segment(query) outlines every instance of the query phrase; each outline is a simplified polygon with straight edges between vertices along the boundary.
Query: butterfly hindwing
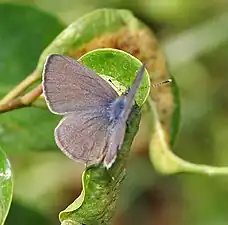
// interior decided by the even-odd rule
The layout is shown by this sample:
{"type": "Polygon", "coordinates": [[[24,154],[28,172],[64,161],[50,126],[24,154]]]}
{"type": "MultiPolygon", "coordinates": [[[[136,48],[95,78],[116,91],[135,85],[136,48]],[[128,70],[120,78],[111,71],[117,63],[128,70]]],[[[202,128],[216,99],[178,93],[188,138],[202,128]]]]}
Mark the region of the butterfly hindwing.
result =
{"type": "Polygon", "coordinates": [[[107,146],[108,134],[107,130],[110,125],[108,120],[102,113],[87,111],[73,113],[64,117],[56,128],[55,131],[55,139],[58,146],[68,157],[76,161],[82,162],[87,165],[92,165],[101,162],[103,158],[106,151],[107,146]]]}

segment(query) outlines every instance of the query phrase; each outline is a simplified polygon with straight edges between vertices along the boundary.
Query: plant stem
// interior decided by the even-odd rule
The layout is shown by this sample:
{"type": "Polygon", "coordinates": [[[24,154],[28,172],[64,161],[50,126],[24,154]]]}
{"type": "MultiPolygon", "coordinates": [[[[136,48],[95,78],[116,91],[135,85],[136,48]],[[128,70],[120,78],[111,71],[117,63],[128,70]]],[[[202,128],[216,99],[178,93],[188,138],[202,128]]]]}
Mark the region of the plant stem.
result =
{"type": "MultiPolygon", "coordinates": [[[[16,98],[22,93],[35,82],[40,78],[40,75],[37,70],[33,70],[35,71],[26,78],[18,85],[5,96],[0,102],[0,109],[7,105],[11,105],[12,102],[14,102],[15,104],[12,104],[16,107],[16,103],[19,100],[14,98],[16,98]]],[[[19,105],[19,102],[18,103],[19,105]]]]}
{"type": "Polygon", "coordinates": [[[16,109],[30,106],[42,93],[42,86],[40,83],[38,86],[31,91],[24,95],[25,96],[18,97],[14,99],[10,100],[8,100],[8,102],[4,104],[0,104],[0,113],[2,113],[10,111],[16,109]]]}

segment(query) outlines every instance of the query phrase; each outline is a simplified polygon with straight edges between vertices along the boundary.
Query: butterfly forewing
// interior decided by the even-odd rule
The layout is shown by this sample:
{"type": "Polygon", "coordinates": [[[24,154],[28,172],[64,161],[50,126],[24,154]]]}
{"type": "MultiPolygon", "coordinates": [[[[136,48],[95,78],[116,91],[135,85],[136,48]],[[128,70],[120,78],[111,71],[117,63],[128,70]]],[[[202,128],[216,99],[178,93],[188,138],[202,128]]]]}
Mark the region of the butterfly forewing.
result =
{"type": "Polygon", "coordinates": [[[70,57],[54,54],[49,56],[46,62],[43,74],[43,83],[44,95],[48,104],[49,108],[55,113],[60,114],[65,114],[70,112],[74,112],[78,110],[86,110],[94,107],[106,105],[109,101],[110,102],[119,96],[112,87],[104,80],[94,72],[70,57]]]}

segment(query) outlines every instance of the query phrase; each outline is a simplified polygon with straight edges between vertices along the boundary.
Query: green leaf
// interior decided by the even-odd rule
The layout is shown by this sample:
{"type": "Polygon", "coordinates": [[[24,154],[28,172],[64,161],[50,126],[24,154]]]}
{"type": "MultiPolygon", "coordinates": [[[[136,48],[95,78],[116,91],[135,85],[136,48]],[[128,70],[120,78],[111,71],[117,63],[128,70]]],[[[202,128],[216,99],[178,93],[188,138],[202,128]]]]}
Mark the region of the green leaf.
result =
{"type": "Polygon", "coordinates": [[[173,147],[179,130],[180,120],[180,100],[179,91],[178,87],[174,78],[172,76],[172,82],[171,87],[172,87],[171,91],[173,98],[174,105],[173,110],[172,116],[170,124],[170,136],[171,138],[170,143],[171,147],[173,147]]]}
{"type": "Polygon", "coordinates": [[[228,173],[228,167],[217,167],[199,164],[196,164],[188,162],[175,155],[171,150],[169,145],[166,141],[165,133],[159,120],[158,114],[156,110],[156,107],[152,101],[150,102],[152,111],[154,118],[155,128],[153,133],[152,136],[150,144],[150,157],[153,164],[156,169],[157,170],[161,173],[166,174],[170,174],[183,172],[187,172],[203,174],[212,175],[227,175],[228,173]]]}
{"type": "MultiPolygon", "coordinates": [[[[176,137],[178,133],[180,120],[180,104],[179,93],[177,85],[174,79],[172,77],[173,81],[171,85],[172,88],[168,91],[172,96],[173,107],[171,107],[172,111],[171,116],[165,123],[162,117],[162,110],[159,110],[158,103],[154,101],[150,100],[149,103],[152,112],[151,116],[154,118],[153,129],[151,134],[151,138],[149,148],[149,153],[150,159],[154,166],[157,171],[163,174],[171,174],[183,172],[187,172],[194,173],[210,175],[224,175],[228,174],[228,167],[218,167],[200,164],[195,164],[184,160],[179,157],[173,153],[171,148],[173,147],[176,137]],[[170,129],[166,128],[170,125],[170,129]]],[[[164,104],[162,108],[170,109],[170,101],[164,101],[164,104]]],[[[165,93],[167,96],[167,90],[163,89],[165,90],[159,94],[165,93]]]]}
{"type": "Polygon", "coordinates": [[[154,50],[153,39],[153,35],[151,31],[128,10],[104,9],[100,9],[85,15],[74,22],[70,25],[61,33],[54,40],[42,53],[36,70],[41,74],[44,63],[48,55],[55,53],[71,56],[75,58],[79,58],[87,52],[100,48],[114,48],[123,50],[140,59],[144,62],[152,59],[154,50]],[[147,45],[148,49],[144,46],[147,45]]]}
{"type": "MultiPolygon", "coordinates": [[[[22,6],[10,4],[0,4],[0,35],[1,39],[0,64],[0,98],[4,96],[7,92],[19,82],[31,73],[35,67],[40,54],[42,51],[59,32],[63,29],[63,25],[56,19],[52,16],[29,6],[22,6]]],[[[38,109],[21,109],[0,115],[0,140],[1,146],[8,153],[19,153],[31,150],[43,150],[56,148],[53,138],[53,128],[57,122],[56,117],[47,111],[38,109]]]]}
{"type": "Polygon", "coordinates": [[[0,135],[0,139],[1,145],[9,154],[19,154],[23,153],[27,151],[42,151],[54,149],[57,149],[53,136],[53,130],[55,127],[59,118],[58,116],[52,114],[46,110],[33,108],[26,108],[17,110],[7,113],[0,115],[0,128],[2,131],[0,135]]]}
{"type": "Polygon", "coordinates": [[[53,224],[53,222],[50,217],[51,216],[44,215],[37,210],[37,208],[30,206],[30,207],[19,200],[17,198],[16,200],[14,195],[14,198],[14,199],[11,205],[10,210],[10,211],[6,220],[5,225],[20,224],[26,225],[37,224],[48,225],[53,224]],[[20,223],[18,222],[19,220],[20,222],[20,223]]]}
{"type": "MultiPolygon", "coordinates": [[[[135,106],[129,119],[125,137],[123,145],[113,166],[108,171],[102,165],[95,167],[91,167],[85,170],[82,180],[83,186],[83,190],[80,196],[66,209],[60,213],[60,219],[63,224],[94,224],[109,224],[114,214],[116,206],[116,202],[119,195],[121,184],[125,176],[125,166],[128,154],[134,137],[137,132],[140,120],[140,112],[138,106],[135,106]]],[[[124,86],[129,87],[132,83],[136,74],[142,64],[140,61],[125,52],[113,49],[99,49],[86,54],[78,60],[98,73],[114,78],[124,86]]],[[[144,79],[141,87],[138,91],[138,104],[142,105],[145,101],[149,93],[150,84],[148,72],[145,72],[144,79]]]]}
{"type": "Polygon", "coordinates": [[[9,210],[12,199],[13,192],[13,188],[12,173],[10,163],[5,154],[0,147],[0,197],[0,224],[4,224],[5,220],[9,210]]]}
{"type": "MultiPolygon", "coordinates": [[[[178,88],[176,83],[174,79],[172,83],[166,87],[161,87],[161,91],[157,91],[156,96],[152,95],[152,100],[150,103],[150,107],[152,111],[152,115],[151,115],[154,119],[154,124],[151,124],[153,128],[151,134],[151,138],[149,147],[149,151],[150,159],[156,170],[161,173],[166,174],[170,174],[182,172],[201,173],[199,174],[215,175],[228,174],[228,167],[216,167],[188,162],[175,155],[172,151],[172,147],[173,147],[178,133],[180,121],[180,101],[178,88]],[[169,115],[167,117],[167,111],[169,115]]],[[[169,72],[165,63],[159,65],[161,74],[166,74],[166,76],[169,76],[169,72]]],[[[164,58],[163,54],[160,50],[160,57],[164,58]]]]}
{"type": "MultiPolygon", "coordinates": [[[[127,53],[120,50],[114,49],[105,48],[103,49],[98,49],[90,52],[82,56],[79,60],[85,65],[92,69],[96,72],[101,75],[105,75],[107,80],[113,77],[111,85],[113,82],[115,90],[122,89],[120,94],[125,92],[129,88],[130,88],[134,80],[136,75],[136,71],[138,71],[142,65],[142,63],[134,57],[127,53]]],[[[149,94],[150,88],[150,80],[149,75],[146,70],[141,84],[136,94],[135,100],[138,106],[142,106],[147,98],[149,94]]]]}
{"type": "Polygon", "coordinates": [[[64,27],[59,21],[52,16],[48,14],[29,6],[16,5],[10,4],[0,4],[0,34],[1,38],[0,65],[0,85],[3,86],[7,85],[11,87],[18,83],[30,73],[34,70],[38,58],[42,51],[52,40],[64,27]]]}

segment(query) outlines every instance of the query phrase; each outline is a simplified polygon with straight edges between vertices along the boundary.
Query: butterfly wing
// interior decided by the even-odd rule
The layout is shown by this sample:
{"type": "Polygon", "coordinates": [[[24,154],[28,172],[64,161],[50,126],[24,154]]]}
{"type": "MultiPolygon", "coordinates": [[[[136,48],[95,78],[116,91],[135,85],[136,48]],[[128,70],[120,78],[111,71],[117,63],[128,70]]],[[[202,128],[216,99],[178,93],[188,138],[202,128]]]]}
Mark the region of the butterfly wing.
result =
{"type": "Polygon", "coordinates": [[[134,81],[131,88],[129,90],[125,95],[125,104],[124,106],[122,118],[119,119],[121,119],[126,123],[127,120],[129,116],[132,109],[132,107],[134,104],[134,99],[137,91],[139,87],[143,77],[145,70],[145,64],[143,64],[138,72],[134,81]]]}
{"type": "MultiPolygon", "coordinates": [[[[114,162],[116,158],[118,150],[120,149],[123,143],[126,129],[126,123],[128,119],[134,103],[134,99],[136,94],[136,92],[142,80],[145,69],[145,65],[143,65],[140,69],[132,86],[126,94],[118,98],[123,104],[123,108],[119,116],[110,133],[109,141],[108,145],[107,152],[104,159],[104,165],[108,168],[110,168],[114,162]]],[[[118,101],[116,101],[112,103],[114,104],[118,101]]],[[[117,105],[113,107],[118,107],[118,103],[117,105]]]]}
{"type": "Polygon", "coordinates": [[[110,168],[115,161],[116,159],[118,150],[120,149],[123,143],[125,135],[126,125],[127,124],[120,122],[122,121],[118,121],[118,123],[113,126],[111,134],[109,137],[108,141],[107,148],[104,160],[104,166],[108,169],[110,168]]]}
{"type": "Polygon", "coordinates": [[[54,54],[49,56],[45,64],[43,75],[43,89],[45,98],[49,108],[53,112],[59,114],[64,114],[78,110],[85,110],[106,104],[114,100],[118,95],[112,87],[104,80],[101,77],[91,70],[70,57],[54,54]]]}
{"type": "Polygon", "coordinates": [[[106,151],[108,136],[108,127],[110,126],[110,122],[102,112],[90,111],[84,111],[82,112],[72,113],[64,117],[56,128],[55,131],[55,139],[58,146],[68,157],[76,161],[81,162],[87,165],[87,166],[99,163],[103,160],[106,151]]]}

